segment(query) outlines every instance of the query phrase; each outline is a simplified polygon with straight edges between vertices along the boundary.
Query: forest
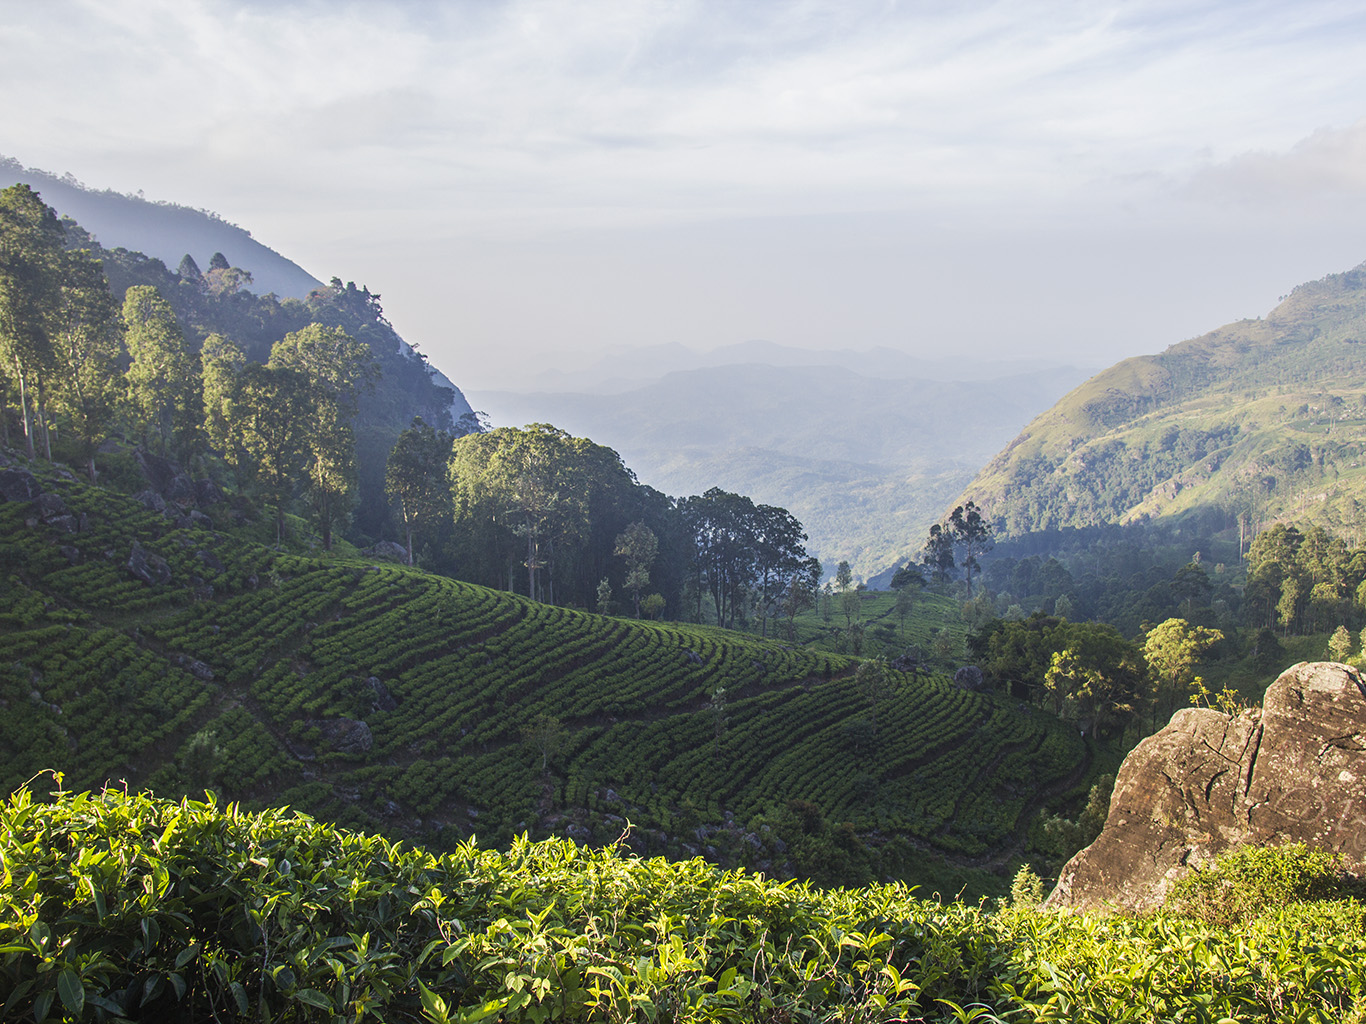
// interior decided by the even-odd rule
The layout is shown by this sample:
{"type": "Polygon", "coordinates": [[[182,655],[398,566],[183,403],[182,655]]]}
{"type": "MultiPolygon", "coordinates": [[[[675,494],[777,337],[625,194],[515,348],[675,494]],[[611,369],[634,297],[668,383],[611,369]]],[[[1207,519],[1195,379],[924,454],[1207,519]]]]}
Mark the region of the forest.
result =
{"type": "Polygon", "coordinates": [[[806,554],[803,527],[788,511],[718,489],[675,500],[639,483],[614,451],[543,424],[486,431],[473,413],[452,422],[450,394],[439,395],[419,357],[408,358],[382,314],[378,296],[336,280],[304,301],[255,296],[244,288],[250,276],[217,256],[203,272],[188,255],[174,273],[136,253],[100,250],[76,224],[61,222],[27,185],[0,192],[0,380],[6,407],[0,428],[8,445],[16,432],[29,457],[70,458],[94,481],[99,455],[125,441],[274,508],[277,545],[297,508],[326,551],[343,535],[364,547],[385,536],[402,536],[408,561],[462,578],[581,608],[713,621],[726,627],[756,621],[765,635],[774,619],[791,618],[814,601],[821,566],[806,554]]]}

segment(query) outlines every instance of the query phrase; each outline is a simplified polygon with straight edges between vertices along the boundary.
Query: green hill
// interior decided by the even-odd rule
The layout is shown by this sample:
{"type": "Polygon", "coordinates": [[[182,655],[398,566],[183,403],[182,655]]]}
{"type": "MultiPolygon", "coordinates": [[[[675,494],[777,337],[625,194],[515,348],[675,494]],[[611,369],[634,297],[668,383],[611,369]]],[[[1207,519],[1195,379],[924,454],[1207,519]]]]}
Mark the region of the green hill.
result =
{"type": "Polygon", "coordinates": [[[609,618],[552,606],[400,566],[274,551],[256,541],[271,530],[242,507],[211,506],[212,520],[178,525],[132,500],[35,465],[32,478],[19,463],[1,471],[0,576],[5,591],[0,623],[0,787],[8,793],[44,768],[62,769],[75,787],[149,787],[163,796],[212,789],[256,806],[286,804],[350,825],[447,845],[472,834],[500,843],[523,831],[610,843],[632,824],[629,843],[642,852],[694,855],[840,882],[886,873],[926,878],[920,850],[969,866],[1004,862],[1042,801],[1075,785],[1086,754],[1073,728],[999,697],[956,689],[947,678],[893,674],[880,706],[871,706],[849,658],[712,628],[609,618]]]}
{"type": "Polygon", "coordinates": [[[1128,359],[1088,380],[1035,420],[979,474],[963,494],[988,510],[1009,535],[1110,523],[1199,521],[1203,528],[1256,530],[1279,517],[1303,517],[1355,536],[1366,480],[1362,459],[1366,412],[1366,266],[1298,287],[1263,319],[1240,321],[1171,347],[1161,354],[1128,359]]]}

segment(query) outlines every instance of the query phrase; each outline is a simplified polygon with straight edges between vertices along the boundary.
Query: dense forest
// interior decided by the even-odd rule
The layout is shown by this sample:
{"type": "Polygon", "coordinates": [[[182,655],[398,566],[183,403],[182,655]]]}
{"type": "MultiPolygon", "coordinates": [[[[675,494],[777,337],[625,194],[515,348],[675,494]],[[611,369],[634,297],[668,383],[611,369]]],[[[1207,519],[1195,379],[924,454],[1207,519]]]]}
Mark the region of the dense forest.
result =
{"type": "Polygon", "coordinates": [[[30,457],[72,457],[95,480],[98,453],[125,439],[191,477],[212,478],[233,493],[254,496],[274,508],[278,544],[293,508],[304,510],[325,551],[342,535],[363,546],[385,536],[403,538],[407,559],[464,578],[583,608],[708,620],[729,626],[756,621],[764,634],[774,618],[791,617],[813,603],[821,567],[805,552],[803,527],[790,513],[717,488],[674,500],[638,483],[614,451],[543,424],[486,431],[472,412],[452,420],[460,399],[435,385],[421,357],[413,355],[384,320],[378,296],[336,280],[303,300],[256,296],[244,288],[250,276],[216,256],[203,271],[187,255],[175,271],[138,253],[101,250],[77,224],[60,222],[29,187],[16,185],[0,194],[3,237],[3,293],[0,297],[4,440],[19,433],[30,457]]]}

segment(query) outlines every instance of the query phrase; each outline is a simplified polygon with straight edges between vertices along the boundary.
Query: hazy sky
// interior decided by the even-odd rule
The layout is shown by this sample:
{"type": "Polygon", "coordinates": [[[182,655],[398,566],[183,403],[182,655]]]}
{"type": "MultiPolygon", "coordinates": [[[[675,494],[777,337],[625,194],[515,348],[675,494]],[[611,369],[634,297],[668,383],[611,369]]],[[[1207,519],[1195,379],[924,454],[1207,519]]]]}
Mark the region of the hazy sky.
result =
{"type": "Polygon", "coordinates": [[[893,346],[935,355],[1047,355],[1099,364],[1167,345],[1238,317],[1263,315],[1292,285],[1366,260],[1366,5],[1354,2],[864,2],[634,2],[630,0],[236,3],[195,0],[0,0],[1,154],[90,184],[215,210],[323,279],[336,275],[380,291],[390,320],[462,386],[494,385],[553,351],[678,341],[701,349],[754,338],[807,347],[893,346]]]}

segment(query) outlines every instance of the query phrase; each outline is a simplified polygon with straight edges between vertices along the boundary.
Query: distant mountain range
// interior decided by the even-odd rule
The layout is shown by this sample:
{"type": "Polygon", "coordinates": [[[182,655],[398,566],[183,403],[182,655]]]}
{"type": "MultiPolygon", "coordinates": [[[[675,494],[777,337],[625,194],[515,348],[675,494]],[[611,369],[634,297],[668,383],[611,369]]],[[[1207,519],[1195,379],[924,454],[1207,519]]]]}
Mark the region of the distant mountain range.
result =
{"type": "Polygon", "coordinates": [[[1235,322],[1152,355],[1128,359],[1091,378],[1031,422],[961,493],[982,505],[1008,535],[1018,536],[1042,530],[1114,523],[1199,523],[1202,529],[1253,532],[1276,519],[1302,519],[1324,525],[1361,544],[1366,506],[1366,263],[1352,270],[1299,286],[1264,318],[1235,322]]]}
{"type": "Polygon", "coordinates": [[[809,352],[764,342],[755,342],[699,354],[679,346],[660,346],[612,358],[559,380],[588,377],[583,391],[471,392],[469,398],[499,425],[546,421],[616,449],[644,482],[673,495],[699,493],[712,485],[748,494],[756,500],[786,507],[806,525],[811,548],[831,575],[839,560],[849,560],[859,576],[868,580],[918,552],[945,505],[1029,418],[1083,378],[1087,371],[1059,366],[1022,372],[1019,366],[932,363],[882,348],[864,352],[809,352]],[[711,365],[660,373],[640,383],[656,360],[662,366],[703,362],[711,365]],[[958,369],[959,379],[934,378],[958,369]]]}
{"type": "Polygon", "coordinates": [[[588,394],[612,394],[641,387],[669,373],[753,364],[777,367],[838,367],[868,378],[951,382],[981,380],[1059,369],[1059,363],[1041,359],[1027,360],[927,359],[881,345],[867,349],[803,349],[764,340],[751,340],[700,351],[677,343],[605,351],[587,360],[579,359],[572,369],[554,367],[529,373],[519,381],[518,392],[576,392],[588,394]]]}

